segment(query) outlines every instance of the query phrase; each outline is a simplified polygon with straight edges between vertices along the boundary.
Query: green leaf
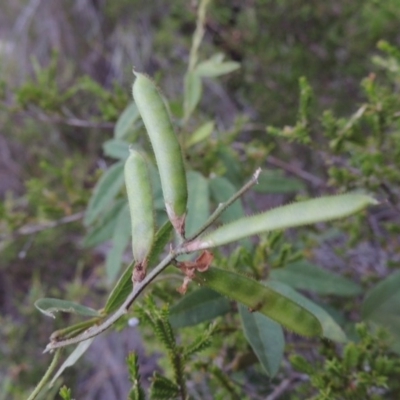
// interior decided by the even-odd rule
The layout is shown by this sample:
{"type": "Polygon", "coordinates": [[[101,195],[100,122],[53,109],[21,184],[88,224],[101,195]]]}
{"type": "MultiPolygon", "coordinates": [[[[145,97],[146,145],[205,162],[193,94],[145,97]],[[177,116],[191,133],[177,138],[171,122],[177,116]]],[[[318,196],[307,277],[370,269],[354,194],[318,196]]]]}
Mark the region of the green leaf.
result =
{"type": "Polygon", "coordinates": [[[269,317],[290,330],[301,335],[310,337],[322,335],[322,328],[318,319],[309,311],[296,302],[275,290],[245,276],[229,271],[211,267],[206,271],[201,273],[196,272],[194,279],[200,284],[210,288],[247,306],[252,310],[257,311],[269,317]]]}
{"type": "Polygon", "coordinates": [[[83,247],[93,247],[110,239],[114,233],[118,215],[125,204],[126,206],[126,199],[120,199],[115,201],[109,209],[104,213],[102,217],[85,237],[83,243],[83,247]]]}
{"type": "Polygon", "coordinates": [[[240,68],[240,64],[236,62],[231,61],[223,62],[222,60],[214,58],[209,59],[200,63],[196,66],[195,70],[198,75],[202,77],[212,77],[210,78],[216,77],[230,73],[240,68]]]}
{"type": "Polygon", "coordinates": [[[52,298],[43,298],[37,300],[34,304],[37,309],[47,316],[55,318],[55,312],[62,312],[78,314],[83,316],[92,317],[97,317],[102,315],[98,311],[91,308],[70,301],[52,298]]]}
{"type": "MultiPolygon", "coordinates": [[[[225,177],[216,177],[209,180],[210,193],[213,199],[217,204],[226,202],[230,198],[238,191],[233,184],[225,177]]],[[[239,198],[230,206],[222,213],[220,217],[223,223],[228,223],[236,220],[244,216],[244,211],[241,198],[239,198]]],[[[251,241],[247,238],[238,242],[242,245],[247,249],[251,249],[252,245],[251,241]]]]}
{"type": "Polygon", "coordinates": [[[64,386],[60,388],[59,394],[62,399],[65,400],[73,400],[72,397],[71,389],[67,388],[64,384],[64,386]]]}
{"type": "Polygon", "coordinates": [[[239,303],[239,310],[245,335],[252,348],[268,375],[272,378],[275,376],[279,369],[283,356],[285,342],[283,332],[281,326],[277,323],[269,318],[257,312],[251,313],[246,307],[239,303]]]}
{"type": "Polygon", "coordinates": [[[224,164],[226,171],[224,175],[234,186],[238,188],[242,185],[243,175],[243,171],[242,167],[235,156],[233,151],[224,144],[220,144],[217,152],[218,158],[224,164]]]}
{"type": "Polygon", "coordinates": [[[207,179],[197,172],[193,171],[189,171],[187,174],[188,188],[188,214],[186,218],[186,235],[189,236],[202,226],[204,222],[208,217],[210,208],[209,199],[209,191],[207,179]]]}
{"type": "Polygon", "coordinates": [[[91,338],[81,342],[76,346],[74,350],[62,364],[58,371],[54,374],[53,378],[49,384],[50,387],[54,385],[55,382],[68,367],[72,367],[86,352],[88,350],[90,346],[96,338],[91,338]]]}
{"type": "Polygon", "coordinates": [[[124,164],[121,160],[109,168],[101,177],[97,183],[87,208],[84,220],[85,225],[87,226],[93,223],[98,216],[104,211],[109,204],[116,196],[124,185],[124,176],[123,172],[124,164]]]}
{"type": "Polygon", "coordinates": [[[288,193],[297,192],[302,190],[306,187],[301,181],[295,178],[290,178],[283,176],[282,172],[278,170],[262,171],[260,175],[258,180],[258,184],[254,187],[254,191],[264,193],[288,193]]]}
{"type": "Polygon", "coordinates": [[[390,333],[392,337],[392,341],[391,345],[392,349],[398,353],[400,353],[400,292],[400,270],[388,276],[368,292],[362,306],[362,316],[364,320],[367,320],[382,327],[390,333]]]}
{"type": "Polygon", "coordinates": [[[322,334],[323,336],[336,342],[346,342],[347,339],[345,334],[341,328],[330,315],[322,308],[293,289],[289,286],[277,281],[265,281],[265,286],[279,293],[294,302],[298,304],[318,319],[319,323],[322,328],[322,334]]]}
{"type": "Polygon", "coordinates": [[[140,115],[135,103],[131,102],[125,109],[122,113],[118,119],[114,129],[114,138],[119,139],[125,138],[132,129],[134,123],[138,120],[140,115]]]}
{"type": "Polygon", "coordinates": [[[365,208],[369,205],[377,204],[376,200],[369,196],[360,194],[344,194],[303,201],[283,206],[255,215],[243,218],[223,226],[186,245],[187,251],[194,251],[223,245],[251,236],[274,230],[284,229],[333,220],[349,216],[365,208]]]}
{"type": "Polygon", "coordinates": [[[153,246],[148,258],[148,265],[151,267],[156,265],[159,259],[159,258],[166,246],[171,240],[173,229],[171,222],[168,219],[158,231],[157,231],[153,246]]]}
{"type": "MultiPolygon", "coordinates": [[[[102,146],[104,154],[109,157],[112,158],[119,160],[126,160],[126,159],[129,155],[129,148],[130,144],[124,141],[115,139],[111,139],[104,142],[102,146]]],[[[131,146],[135,149],[137,149],[140,147],[138,146],[131,146]]]]}
{"type": "Polygon", "coordinates": [[[104,309],[104,313],[107,315],[111,314],[119,308],[124,302],[132,290],[132,273],[134,265],[133,261],[126,269],[120,278],[117,282],[109,296],[104,309]]]}
{"type": "MultiPolygon", "coordinates": [[[[234,195],[237,191],[235,187],[227,178],[223,177],[216,177],[209,180],[209,185],[212,197],[215,202],[219,204],[225,202],[234,195]]],[[[243,216],[244,212],[241,200],[239,199],[235,202],[221,214],[221,218],[224,223],[232,222],[243,216]]]]}
{"type": "Polygon", "coordinates": [[[188,72],[185,76],[184,83],[184,119],[187,120],[195,109],[199,102],[201,98],[202,92],[202,83],[200,77],[196,73],[192,72],[188,72]]]}
{"type": "Polygon", "coordinates": [[[122,260],[125,250],[126,250],[132,234],[131,231],[130,217],[128,203],[122,208],[117,217],[115,229],[113,234],[112,243],[112,248],[108,253],[106,259],[106,271],[107,279],[109,283],[113,283],[118,275],[122,264],[122,260]]]}
{"type": "Polygon", "coordinates": [[[206,287],[195,290],[195,291],[186,295],[170,309],[170,315],[169,320],[173,328],[180,328],[188,326],[196,325],[202,322],[213,319],[230,311],[231,308],[229,300],[213,290],[206,287]]]}
{"type": "Polygon", "coordinates": [[[152,163],[148,163],[149,170],[152,190],[153,196],[153,202],[155,210],[161,210],[165,212],[165,208],[166,209],[163,195],[160,177],[158,170],[154,164],[152,163]]]}
{"type": "Polygon", "coordinates": [[[291,263],[284,268],[271,270],[270,274],[270,278],[287,284],[297,289],[304,290],[308,290],[323,295],[354,296],[360,294],[362,289],[359,285],[345,278],[330,271],[325,270],[317,266],[306,261],[301,261],[297,262],[291,263]]]}
{"type": "Polygon", "coordinates": [[[80,342],[77,346],[64,362],[60,367],[53,377],[49,385],[51,387],[64,371],[65,369],[74,365],[79,359],[88,349],[94,340],[96,338],[91,338],[84,341],[80,342]]]}
{"type": "Polygon", "coordinates": [[[199,127],[188,139],[186,143],[186,147],[188,148],[203,141],[209,137],[213,131],[215,126],[214,121],[208,121],[199,127]]]}
{"type": "Polygon", "coordinates": [[[385,303],[392,302],[397,295],[400,294],[400,271],[397,271],[378,283],[378,284],[367,293],[362,306],[362,318],[367,319],[376,314],[380,313],[379,309],[385,305],[385,303]]]}

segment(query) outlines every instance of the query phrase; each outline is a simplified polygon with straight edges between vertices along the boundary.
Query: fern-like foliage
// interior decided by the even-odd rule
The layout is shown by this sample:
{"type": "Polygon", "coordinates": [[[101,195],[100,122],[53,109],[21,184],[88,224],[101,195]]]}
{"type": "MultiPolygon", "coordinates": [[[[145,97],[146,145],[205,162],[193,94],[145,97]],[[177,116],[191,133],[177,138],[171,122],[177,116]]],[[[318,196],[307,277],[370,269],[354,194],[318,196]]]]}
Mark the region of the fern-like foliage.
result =
{"type": "Polygon", "coordinates": [[[239,392],[237,388],[228,375],[221,369],[215,365],[214,365],[207,369],[216,379],[225,390],[230,394],[230,398],[233,400],[240,400],[241,398],[239,394],[239,392]]]}
{"type": "Polygon", "coordinates": [[[145,301],[142,305],[138,307],[138,312],[141,319],[152,327],[156,336],[164,345],[168,351],[172,352],[176,352],[176,343],[173,331],[171,326],[168,320],[168,307],[159,308],[151,297],[147,297],[145,301]]]}
{"type": "Polygon", "coordinates": [[[185,359],[187,359],[192,355],[201,351],[202,351],[207,348],[211,345],[211,337],[216,330],[216,324],[211,324],[207,330],[206,330],[193,340],[193,342],[189,345],[185,347],[184,351],[184,355],[185,359]]]}
{"type": "Polygon", "coordinates": [[[157,306],[152,298],[148,297],[145,301],[144,304],[138,307],[139,316],[152,327],[157,338],[163,343],[167,350],[168,358],[173,370],[174,380],[174,384],[179,390],[180,395],[182,399],[186,399],[186,386],[184,372],[184,355],[183,348],[177,345],[173,330],[169,322],[169,311],[167,305],[161,308],[157,306]]]}
{"type": "Polygon", "coordinates": [[[138,356],[134,353],[130,353],[127,358],[127,362],[130,379],[132,383],[132,387],[129,393],[129,400],[146,400],[145,392],[144,391],[140,384],[140,377],[138,361],[138,356]]]}
{"type": "Polygon", "coordinates": [[[152,379],[152,385],[150,391],[150,398],[156,400],[162,400],[175,399],[179,396],[180,388],[172,381],[156,372],[155,372],[152,379]]]}
{"type": "Polygon", "coordinates": [[[153,377],[153,381],[151,389],[151,398],[158,399],[176,399],[174,398],[186,399],[187,395],[185,369],[185,364],[189,357],[207,348],[211,343],[211,336],[216,332],[216,325],[212,324],[204,331],[194,338],[193,342],[185,347],[177,344],[174,332],[169,321],[169,310],[167,306],[161,307],[157,305],[152,297],[147,297],[141,305],[137,305],[137,311],[140,319],[151,326],[155,335],[164,345],[166,349],[169,362],[172,367],[173,375],[173,380],[167,378],[155,373],[153,377]]]}

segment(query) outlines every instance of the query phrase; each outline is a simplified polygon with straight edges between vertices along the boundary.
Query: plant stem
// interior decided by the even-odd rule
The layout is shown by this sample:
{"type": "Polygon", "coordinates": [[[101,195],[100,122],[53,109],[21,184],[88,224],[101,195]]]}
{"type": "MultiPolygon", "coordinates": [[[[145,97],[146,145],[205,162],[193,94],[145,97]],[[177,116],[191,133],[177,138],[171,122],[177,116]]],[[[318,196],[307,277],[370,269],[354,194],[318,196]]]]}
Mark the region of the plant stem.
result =
{"type": "Polygon", "coordinates": [[[205,31],[204,27],[205,23],[206,11],[208,4],[210,0],[202,0],[199,6],[198,11],[196,31],[195,31],[191,49],[190,52],[189,61],[188,72],[193,71],[197,63],[198,53],[199,47],[201,43],[205,31]]]}
{"type": "Polygon", "coordinates": [[[61,348],[55,352],[55,353],[52,361],[46,372],[31,394],[27,400],[34,400],[47,383],[49,380],[52,374],[56,368],[62,352],[61,348]]]}
{"type": "Polygon", "coordinates": [[[250,181],[243,186],[240,190],[224,203],[219,204],[217,208],[202,227],[194,234],[174,249],[171,249],[170,253],[154,268],[149,273],[142,281],[135,284],[132,291],[118,310],[107,319],[98,325],[91,327],[84,332],[72,338],[58,341],[53,340],[45,347],[44,353],[52,350],[83,341],[98,335],[110,327],[120,318],[127,313],[130,307],[135,300],[142,292],[178,255],[191,252],[186,249],[185,245],[202,234],[230,205],[256,184],[261,170],[259,167],[253,175],[250,181]]]}
{"type": "Polygon", "coordinates": [[[44,352],[45,352],[72,344],[78,343],[98,335],[107,329],[112,325],[120,318],[127,313],[128,309],[134,301],[151,282],[154,278],[166,268],[177,255],[178,253],[172,250],[169,254],[140,282],[135,285],[132,291],[121,306],[113,315],[98,326],[93,326],[81,334],[70,339],[63,340],[58,342],[50,342],[47,346],[44,352]]]}

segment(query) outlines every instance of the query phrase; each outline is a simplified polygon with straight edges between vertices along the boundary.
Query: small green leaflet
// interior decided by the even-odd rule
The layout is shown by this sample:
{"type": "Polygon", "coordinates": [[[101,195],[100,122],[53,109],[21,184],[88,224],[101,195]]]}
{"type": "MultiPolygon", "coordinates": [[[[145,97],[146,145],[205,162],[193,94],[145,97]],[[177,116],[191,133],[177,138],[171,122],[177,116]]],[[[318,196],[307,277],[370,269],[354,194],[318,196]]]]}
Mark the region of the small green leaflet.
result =
{"type": "Polygon", "coordinates": [[[101,313],[89,307],[84,306],[70,301],[52,298],[43,298],[38,300],[34,303],[36,308],[44,314],[50,317],[55,318],[55,312],[61,312],[72,313],[77,314],[88,317],[100,317],[103,315],[101,313]]]}

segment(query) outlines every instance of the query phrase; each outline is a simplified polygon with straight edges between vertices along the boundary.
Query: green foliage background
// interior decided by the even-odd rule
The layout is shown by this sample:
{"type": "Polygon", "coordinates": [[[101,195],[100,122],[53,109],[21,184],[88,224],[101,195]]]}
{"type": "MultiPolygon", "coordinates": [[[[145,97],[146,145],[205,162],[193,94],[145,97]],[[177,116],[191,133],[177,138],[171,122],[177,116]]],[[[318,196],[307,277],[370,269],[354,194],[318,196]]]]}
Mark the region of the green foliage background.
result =
{"type": "MultiPolygon", "coordinates": [[[[245,203],[246,209],[270,207],[299,196],[318,195],[346,188],[369,189],[383,204],[373,215],[339,223],[331,229],[261,239],[255,255],[238,248],[227,260],[224,254],[217,254],[218,263],[234,266],[263,280],[270,273],[264,266],[281,267],[306,255],[325,268],[348,277],[373,295],[374,285],[398,268],[399,153],[399,31],[400,9],[398,0],[372,1],[222,1],[210,2],[200,54],[203,61],[218,52],[241,64],[240,70],[219,79],[205,79],[201,103],[187,123],[180,126],[182,136],[187,137],[205,122],[213,119],[216,129],[210,139],[189,148],[187,163],[204,177],[225,178],[238,187],[260,164],[267,169],[256,194],[245,203]]],[[[110,288],[104,265],[109,249],[105,243],[91,249],[84,246],[86,231],[81,220],[96,181],[114,161],[102,144],[112,138],[115,122],[131,100],[132,66],[154,77],[169,99],[171,112],[177,122],[182,119],[183,78],[188,65],[191,42],[196,23],[196,7],[188,1],[161,1],[63,2],[19,0],[0,5],[0,71],[1,91],[0,122],[0,241],[0,335],[1,341],[0,390],[4,398],[25,398],[47,366],[47,360],[41,353],[50,332],[73,321],[67,315],[51,324],[32,308],[35,300],[41,297],[60,297],[95,307],[104,302],[110,288]],[[46,229],[49,221],[60,221],[55,228],[46,229]]],[[[242,334],[233,332],[239,321],[234,314],[221,321],[220,332],[231,332],[225,337],[215,335],[212,344],[189,373],[194,383],[207,370],[207,392],[220,396],[243,396],[238,381],[247,389],[247,396],[254,399],[272,392],[282,380],[289,379],[294,390],[280,398],[295,399],[314,395],[322,399],[328,382],[336,381],[331,390],[339,393],[352,367],[356,381],[368,388],[375,376],[360,377],[364,364],[342,360],[341,348],[332,356],[324,346],[292,339],[286,352],[296,349],[314,365],[325,365],[320,373],[307,369],[311,384],[296,384],[297,372],[286,362],[279,375],[267,384],[242,334]],[[225,364],[206,369],[210,361],[223,353],[225,364]],[[340,379],[331,377],[341,368],[340,379]]],[[[364,297],[356,291],[349,299],[311,290],[315,299],[329,307],[343,310],[344,325],[360,320],[362,314],[383,325],[398,339],[393,321],[399,310],[396,290],[389,291],[393,300],[385,309],[386,321],[377,320],[378,311],[361,307],[364,297]]],[[[398,371],[398,360],[386,344],[387,337],[380,335],[377,348],[363,347],[369,335],[362,331],[358,358],[370,359],[369,350],[390,361],[389,366],[376,368],[389,390],[359,393],[374,398],[396,398],[393,371],[398,371]]],[[[86,372],[84,365],[67,371],[65,378],[77,399],[87,390],[81,378],[96,372],[86,372]]],[[[172,284],[161,282],[154,290],[155,297],[173,303],[179,299],[172,284]]],[[[145,328],[141,333],[157,349],[157,340],[145,328]]],[[[198,333],[195,329],[180,332],[183,341],[198,333]]],[[[343,359],[348,361],[351,350],[344,349],[343,359]]],[[[273,269],[270,275],[282,273],[286,270],[273,269]]]]}

